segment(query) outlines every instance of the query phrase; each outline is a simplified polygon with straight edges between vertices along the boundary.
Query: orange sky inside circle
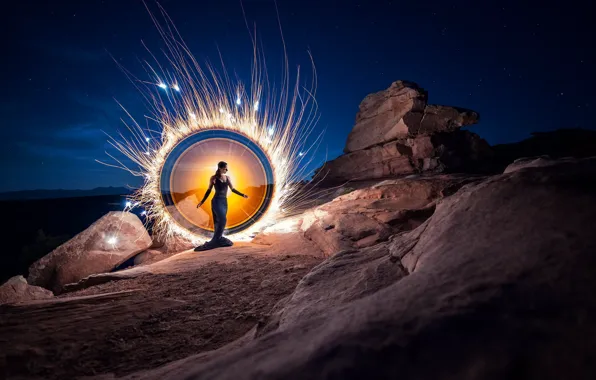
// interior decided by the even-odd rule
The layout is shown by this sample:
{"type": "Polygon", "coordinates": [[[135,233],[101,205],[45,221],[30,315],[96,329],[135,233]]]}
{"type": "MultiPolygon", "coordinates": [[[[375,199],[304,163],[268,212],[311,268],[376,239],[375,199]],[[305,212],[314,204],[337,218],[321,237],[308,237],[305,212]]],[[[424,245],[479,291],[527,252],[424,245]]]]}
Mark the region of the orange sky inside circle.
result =
{"type": "Polygon", "coordinates": [[[216,189],[213,189],[209,197],[199,210],[195,207],[203,197],[208,187],[210,177],[214,175],[219,161],[224,161],[228,163],[228,175],[237,190],[248,195],[250,199],[246,199],[228,190],[228,208],[226,228],[232,228],[245,222],[256,213],[265,199],[267,180],[263,166],[255,154],[242,144],[232,140],[223,138],[213,138],[196,143],[183,152],[174,165],[170,179],[170,188],[174,202],[176,208],[185,219],[195,226],[208,230],[213,230],[213,220],[211,208],[211,200],[216,189]]]}

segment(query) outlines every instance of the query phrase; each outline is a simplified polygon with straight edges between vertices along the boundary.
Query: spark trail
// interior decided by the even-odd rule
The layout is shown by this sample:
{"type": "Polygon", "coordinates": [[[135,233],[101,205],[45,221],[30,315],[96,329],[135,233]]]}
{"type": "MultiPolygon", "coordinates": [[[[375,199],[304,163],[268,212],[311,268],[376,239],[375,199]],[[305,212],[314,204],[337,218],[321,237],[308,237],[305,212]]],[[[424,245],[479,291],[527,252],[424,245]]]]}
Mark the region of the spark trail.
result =
{"type": "Polygon", "coordinates": [[[274,223],[300,205],[307,197],[298,184],[305,177],[307,168],[320,141],[321,133],[308,147],[305,142],[314,129],[319,115],[315,96],[317,83],[315,67],[311,55],[312,79],[307,87],[301,86],[300,67],[296,68],[295,79],[291,79],[285,44],[280,25],[280,34],[284,51],[283,73],[279,88],[271,83],[267,74],[265,57],[258,48],[256,33],[249,33],[253,49],[251,68],[251,80],[249,84],[231,80],[220,54],[220,71],[209,63],[200,66],[163,8],[158,4],[160,20],[147,8],[152,19],[167,48],[162,51],[164,64],[145,46],[153,60],[142,62],[150,79],[140,79],[124,68],[120,67],[143,96],[148,106],[150,117],[156,127],[144,128],[120,105],[128,116],[128,121],[123,121],[129,133],[125,136],[122,132],[116,137],[108,136],[110,144],[130,160],[134,165],[127,164],[106,152],[115,163],[102,163],[129,171],[133,175],[143,177],[143,185],[134,192],[126,209],[138,206],[143,208],[146,219],[152,223],[154,234],[165,240],[175,235],[197,242],[199,237],[173,221],[163,202],[160,187],[161,171],[168,155],[177,144],[193,134],[210,129],[230,130],[243,135],[259,145],[268,157],[273,169],[275,186],[269,208],[250,228],[235,235],[235,239],[245,239],[261,229],[274,223]]]}

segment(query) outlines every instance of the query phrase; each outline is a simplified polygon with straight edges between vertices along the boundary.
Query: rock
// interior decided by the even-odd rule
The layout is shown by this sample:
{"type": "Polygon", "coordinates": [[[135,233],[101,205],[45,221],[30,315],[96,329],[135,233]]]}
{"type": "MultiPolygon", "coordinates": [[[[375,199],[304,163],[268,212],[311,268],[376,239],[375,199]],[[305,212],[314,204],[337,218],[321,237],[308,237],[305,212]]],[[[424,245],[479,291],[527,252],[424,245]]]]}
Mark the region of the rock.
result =
{"type": "Polygon", "coordinates": [[[400,234],[387,243],[393,262],[389,263],[381,245],[361,251],[340,253],[317,267],[302,281],[282,308],[279,327],[238,349],[208,361],[186,361],[173,378],[198,379],[326,379],[331,378],[470,379],[591,379],[596,377],[596,363],[592,360],[596,347],[596,278],[596,241],[593,237],[593,221],[596,210],[596,193],[590,178],[596,177],[596,158],[520,170],[488,179],[478,184],[468,185],[439,203],[433,216],[415,230],[400,234]],[[406,272],[396,268],[402,262],[406,272]],[[369,293],[365,291],[370,284],[373,290],[369,293]]]}
{"type": "Polygon", "coordinates": [[[346,154],[326,163],[317,172],[322,174],[324,183],[331,184],[339,183],[349,181],[354,181],[370,179],[377,179],[413,173],[417,172],[416,164],[408,154],[411,152],[411,148],[406,141],[392,142],[346,154]]]}
{"type": "Polygon", "coordinates": [[[317,174],[321,176],[322,182],[327,185],[332,185],[352,181],[388,178],[423,172],[458,172],[483,173],[490,170],[489,161],[493,155],[490,145],[476,134],[468,131],[457,130],[450,132],[440,132],[433,135],[422,135],[411,138],[402,139],[346,154],[325,163],[323,167],[317,169],[317,174]]]}
{"type": "Polygon", "coordinates": [[[157,236],[152,237],[152,244],[150,248],[137,254],[133,259],[132,265],[136,266],[149,264],[163,260],[175,254],[190,250],[199,245],[204,241],[198,239],[193,242],[181,236],[175,235],[168,237],[164,240],[157,236]]]}
{"type": "Polygon", "coordinates": [[[135,255],[151,246],[152,241],[143,224],[137,216],[128,212],[110,212],[95,222],[91,226],[31,265],[28,279],[29,283],[59,292],[65,284],[76,282],[92,274],[108,272],[135,255]]]}
{"type": "Polygon", "coordinates": [[[284,328],[298,323],[302,320],[311,319],[323,315],[332,308],[364,297],[374,293],[396,282],[406,275],[401,265],[391,262],[386,244],[378,244],[378,245],[360,250],[351,249],[339,252],[315,268],[300,281],[291,297],[287,300],[280,314],[279,328],[284,328]]]}
{"type": "Polygon", "coordinates": [[[134,263],[133,261],[134,266],[153,263],[165,258],[169,257],[159,250],[155,249],[149,249],[134,256],[134,263]]]}
{"type": "Polygon", "coordinates": [[[461,108],[438,105],[427,105],[424,110],[424,114],[417,129],[413,127],[410,131],[410,135],[420,135],[424,134],[431,135],[438,132],[449,132],[454,131],[464,126],[475,124],[479,121],[479,115],[477,112],[461,108]]]}
{"type": "Polygon", "coordinates": [[[189,240],[182,236],[177,235],[173,235],[168,237],[164,240],[158,237],[154,237],[151,248],[162,253],[162,254],[169,255],[176,253],[178,253],[192,249],[201,243],[198,241],[193,241],[189,240]]]}
{"type": "Polygon", "coordinates": [[[335,185],[346,181],[388,178],[422,172],[476,172],[489,170],[486,161],[492,157],[492,151],[488,143],[475,134],[468,131],[462,131],[458,128],[476,123],[479,119],[478,113],[462,108],[426,104],[427,93],[413,82],[396,81],[386,90],[367,96],[360,105],[360,110],[356,117],[356,123],[349,135],[343,154],[315,171],[317,176],[325,185],[335,185]]]}
{"type": "MultiPolygon", "coordinates": [[[[434,151],[432,158],[437,160],[443,167],[440,171],[455,173],[453,172],[466,173],[494,173],[491,161],[494,155],[492,149],[486,140],[482,139],[479,135],[466,130],[457,130],[450,132],[443,132],[432,135],[431,139],[434,151]]],[[[422,171],[428,170],[423,168],[422,171]]]]}
{"type": "Polygon", "coordinates": [[[448,188],[450,195],[456,188],[472,180],[453,176],[435,176],[435,177],[389,180],[380,182],[371,187],[355,190],[334,199],[305,213],[299,226],[306,237],[314,242],[327,257],[340,251],[367,247],[386,240],[393,234],[415,228],[432,214],[435,202],[442,197],[448,188]]]}
{"type": "Polygon", "coordinates": [[[427,99],[427,93],[415,83],[404,81],[396,81],[386,90],[369,95],[361,102],[356,119],[356,124],[348,137],[344,152],[347,153],[363,149],[399,138],[407,136],[410,128],[417,126],[422,118],[427,99]]]}
{"type": "Polygon", "coordinates": [[[505,168],[504,173],[505,174],[509,173],[526,168],[540,167],[549,166],[557,163],[558,161],[550,159],[550,157],[546,156],[539,156],[541,157],[521,158],[517,159],[512,163],[505,168]]]}
{"type": "Polygon", "coordinates": [[[479,116],[476,112],[460,108],[438,105],[427,105],[427,93],[415,83],[404,81],[396,81],[387,89],[367,96],[360,105],[359,112],[356,117],[356,123],[348,137],[344,152],[350,153],[395,140],[425,134],[431,134],[452,131],[464,126],[477,123],[479,116]]]}
{"type": "Polygon", "coordinates": [[[287,232],[265,232],[258,235],[252,242],[256,244],[261,244],[269,246],[268,253],[274,256],[285,255],[305,255],[319,257],[323,257],[325,256],[319,247],[310,240],[304,236],[304,233],[298,229],[287,232]]]}
{"type": "Polygon", "coordinates": [[[46,289],[36,286],[29,285],[24,277],[19,275],[11,278],[0,287],[0,304],[15,303],[52,298],[54,296],[52,292],[46,289]]]}

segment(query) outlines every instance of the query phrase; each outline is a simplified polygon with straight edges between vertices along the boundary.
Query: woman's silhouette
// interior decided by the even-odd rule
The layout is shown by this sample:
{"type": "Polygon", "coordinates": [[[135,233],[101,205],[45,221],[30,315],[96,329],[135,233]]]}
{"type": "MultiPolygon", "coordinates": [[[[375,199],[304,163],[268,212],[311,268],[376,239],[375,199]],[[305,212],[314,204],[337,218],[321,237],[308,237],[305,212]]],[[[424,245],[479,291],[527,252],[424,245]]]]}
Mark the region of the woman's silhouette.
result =
{"type": "Polygon", "coordinates": [[[202,200],[197,206],[197,208],[201,207],[211,192],[213,187],[215,187],[215,194],[211,201],[214,224],[214,235],[210,241],[196,248],[195,251],[199,251],[224,246],[232,246],[233,242],[223,236],[227,220],[227,189],[230,188],[232,192],[245,198],[249,197],[235,189],[229,177],[225,174],[228,170],[226,162],[222,161],[218,163],[218,168],[214,176],[210,177],[209,186],[202,200]]]}

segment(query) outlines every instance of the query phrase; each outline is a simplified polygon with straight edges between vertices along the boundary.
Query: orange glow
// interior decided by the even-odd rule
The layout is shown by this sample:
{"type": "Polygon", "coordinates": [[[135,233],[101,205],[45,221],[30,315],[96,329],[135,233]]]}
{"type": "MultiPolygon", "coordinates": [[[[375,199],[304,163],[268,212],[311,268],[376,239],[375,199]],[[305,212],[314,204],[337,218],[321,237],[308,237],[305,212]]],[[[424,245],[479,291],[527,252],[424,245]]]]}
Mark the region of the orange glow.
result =
{"type": "Polygon", "coordinates": [[[245,222],[255,215],[265,199],[267,182],[264,168],[257,157],[248,148],[233,140],[222,138],[213,138],[196,143],[182,153],[174,165],[170,179],[170,186],[174,203],[179,212],[190,222],[196,226],[213,232],[213,220],[211,208],[211,199],[215,192],[215,188],[200,209],[196,208],[208,188],[210,177],[214,175],[219,161],[224,161],[228,163],[228,175],[232,183],[237,190],[249,196],[248,200],[228,190],[228,208],[226,228],[232,228],[245,222]]]}

